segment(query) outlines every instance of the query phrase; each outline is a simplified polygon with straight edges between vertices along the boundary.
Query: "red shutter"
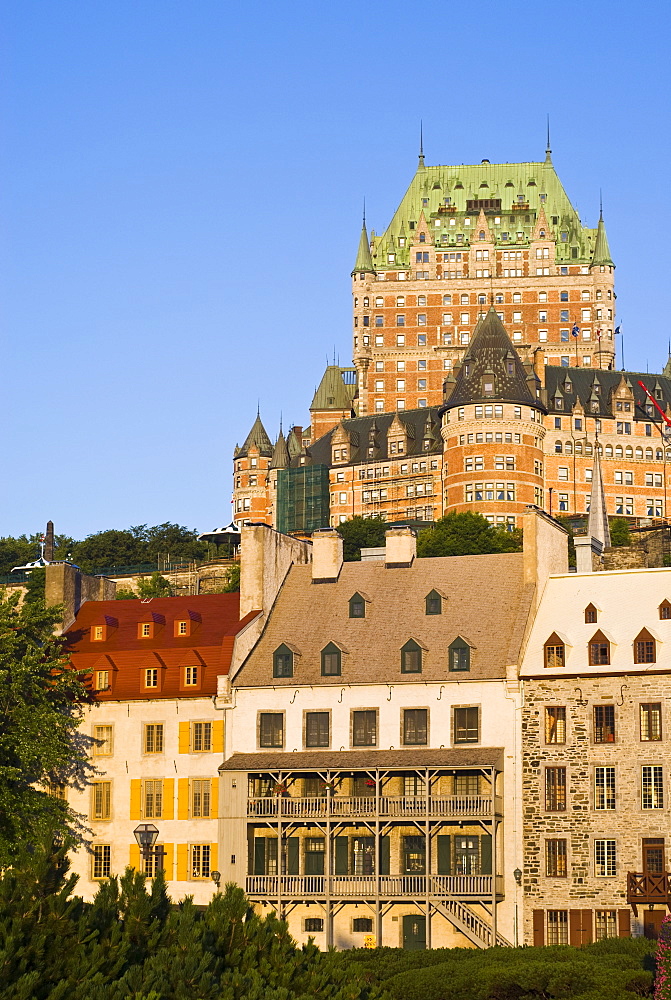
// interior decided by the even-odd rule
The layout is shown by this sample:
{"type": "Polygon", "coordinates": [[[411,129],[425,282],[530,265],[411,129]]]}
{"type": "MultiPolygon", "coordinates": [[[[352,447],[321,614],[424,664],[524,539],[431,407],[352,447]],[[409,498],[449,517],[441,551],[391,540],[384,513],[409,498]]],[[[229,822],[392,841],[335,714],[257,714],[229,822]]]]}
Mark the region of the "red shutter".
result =
{"type": "Polygon", "coordinates": [[[618,911],[618,937],[631,937],[631,911],[628,909],[622,909],[618,911]]]}
{"type": "Polygon", "coordinates": [[[533,945],[536,947],[540,947],[544,946],[545,940],[544,928],[545,926],[545,910],[533,910],[533,945]]]}

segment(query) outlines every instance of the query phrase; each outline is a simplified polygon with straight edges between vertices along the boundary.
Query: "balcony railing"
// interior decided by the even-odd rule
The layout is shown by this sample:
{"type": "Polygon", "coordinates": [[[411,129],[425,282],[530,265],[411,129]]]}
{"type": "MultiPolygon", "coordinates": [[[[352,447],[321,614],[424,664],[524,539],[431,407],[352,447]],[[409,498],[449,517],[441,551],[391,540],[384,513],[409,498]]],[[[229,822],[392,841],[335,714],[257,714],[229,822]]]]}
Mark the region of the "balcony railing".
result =
{"type": "Polygon", "coordinates": [[[637,904],[662,903],[671,906],[671,875],[665,872],[657,874],[629,872],[627,876],[627,902],[635,908],[637,904]]]}
{"type": "MultiPolygon", "coordinates": [[[[309,875],[253,875],[246,878],[246,892],[251,896],[295,898],[321,898],[327,895],[342,898],[369,898],[379,896],[386,898],[407,898],[431,896],[435,898],[486,899],[492,896],[494,876],[488,875],[393,875],[376,877],[372,875],[335,875],[331,876],[309,875]]],[[[503,876],[496,876],[496,896],[503,896],[503,876]]]]}
{"type": "MultiPolygon", "coordinates": [[[[273,796],[248,798],[247,817],[268,818],[284,817],[294,819],[358,817],[368,818],[376,815],[377,801],[375,796],[348,796],[333,795],[321,797],[307,797],[273,796]]],[[[431,796],[428,801],[428,814],[430,818],[490,817],[492,813],[492,796],[452,796],[431,796]]],[[[379,800],[379,815],[388,818],[423,817],[427,816],[427,799],[422,796],[381,796],[379,800]]],[[[502,799],[496,795],[494,806],[496,815],[501,815],[502,799]]]]}

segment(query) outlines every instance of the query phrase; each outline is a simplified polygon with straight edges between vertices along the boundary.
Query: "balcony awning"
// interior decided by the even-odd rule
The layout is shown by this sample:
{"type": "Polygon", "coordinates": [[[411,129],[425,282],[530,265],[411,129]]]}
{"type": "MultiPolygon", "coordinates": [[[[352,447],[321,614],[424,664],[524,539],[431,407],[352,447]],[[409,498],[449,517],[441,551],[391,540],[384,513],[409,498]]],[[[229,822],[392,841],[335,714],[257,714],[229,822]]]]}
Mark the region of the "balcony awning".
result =
{"type": "Polygon", "coordinates": [[[401,750],[309,751],[299,752],[235,753],[219,767],[219,771],[244,771],[249,772],[330,770],[334,771],[383,769],[412,770],[427,768],[493,768],[500,772],[503,768],[503,748],[423,749],[414,748],[401,750]]]}

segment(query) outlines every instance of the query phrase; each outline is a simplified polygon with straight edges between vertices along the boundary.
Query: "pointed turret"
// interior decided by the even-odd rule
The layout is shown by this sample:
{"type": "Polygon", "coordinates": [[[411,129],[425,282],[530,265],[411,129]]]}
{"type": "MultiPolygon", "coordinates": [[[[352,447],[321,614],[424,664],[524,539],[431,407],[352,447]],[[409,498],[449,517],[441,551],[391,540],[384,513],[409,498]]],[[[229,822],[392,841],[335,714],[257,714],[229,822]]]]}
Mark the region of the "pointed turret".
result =
{"type": "Polygon", "coordinates": [[[486,401],[501,401],[519,403],[545,410],[533,389],[540,385],[536,376],[529,376],[495,310],[492,306],[476,328],[472,341],[457,372],[453,390],[445,403],[448,409],[468,403],[486,401]]]}
{"type": "Polygon", "coordinates": [[[599,220],[593,256],[591,266],[600,265],[607,265],[614,266],[611,256],[602,213],[599,220]]]}
{"type": "Polygon", "coordinates": [[[351,273],[375,273],[370,249],[370,245],[364,216],[356,261],[354,267],[351,273]]]}
{"type": "Polygon", "coordinates": [[[284,435],[281,428],[276,442],[270,464],[270,469],[288,468],[290,462],[290,458],[284,435]]]}
{"type": "Polygon", "coordinates": [[[310,405],[310,411],[317,410],[351,410],[351,396],[344,383],[340,367],[336,365],[328,365],[317,390],[310,405]]]}
{"type": "Polygon", "coordinates": [[[250,448],[256,447],[261,455],[269,457],[273,455],[273,447],[265,429],[261,421],[259,412],[257,409],[257,415],[254,423],[241,448],[237,450],[236,457],[245,457],[248,453],[250,448]]]}
{"type": "Polygon", "coordinates": [[[587,536],[599,541],[604,549],[610,547],[611,543],[601,468],[600,455],[600,449],[598,443],[595,447],[589,515],[587,529],[587,536]]]}

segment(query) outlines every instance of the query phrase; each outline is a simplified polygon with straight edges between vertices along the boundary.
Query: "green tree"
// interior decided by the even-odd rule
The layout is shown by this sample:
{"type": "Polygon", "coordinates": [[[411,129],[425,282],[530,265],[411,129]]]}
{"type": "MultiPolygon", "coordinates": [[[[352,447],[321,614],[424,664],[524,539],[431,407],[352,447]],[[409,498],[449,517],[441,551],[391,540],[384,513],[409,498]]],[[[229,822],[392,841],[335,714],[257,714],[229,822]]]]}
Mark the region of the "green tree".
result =
{"type": "Polygon", "coordinates": [[[238,592],[240,589],[240,576],[241,570],[240,563],[238,562],[231,565],[228,570],[226,583],[223,589],[223,593],[238,592]]]}
{"type": "Polygon", "coordinates": [[[494,527],[480,514],[469,512],[452,512],[435,522],[434,526],[420,532],[417,545],[417,557],[428,557],[494,553],[520,551],[522,546],[522,534],[520,530],[509,531],[494,527]]]}
{"type": "Polygon", "coordinates": [[[118,586],[115,595],[115,600],[123,600],[138,599],[138,594],[130,588],[119,588],[118,586]]]}
{"type": "Polygon", "coordinates": [[[79,731],[86,691],[79,674],[69,667],[62,639],[53,635],[54,626],[59,622],[61,608],[45,608],[43,599],[19,604],[19,594],[0,599],[0,867],[16,863],[39,844],[48,842],[53,832],[67,838],[76,838],[82,833],[78,818],[63,799],[49,793],[50,787],[83,782],[90,771],[88,752],[91,741],[79,731]]]}
{"type": "Polygon", "coordinates": [[[365,518],[358,515],[338,525],[336,529],[343,539],[344,561],[357,561],[361,559],[361,548],[385,546],[385,533],[388,526],[386,521],[380,517],[365,518]]]}
{"type": "Polygon", "coordinates": [[[623,518],[615,518],[610,520],[609,526],[612,546],[627,546],[631,545],[631,538],[628,521],[623,518]]]}
{"type": "Polygon", "coordinates": [[[158,572],[154,572],[148,577],[143,577],[138,580],[138,596],[142,599],[156,597],[168,597],[172,596],[172,588],[168,580],[158,572]]]}

